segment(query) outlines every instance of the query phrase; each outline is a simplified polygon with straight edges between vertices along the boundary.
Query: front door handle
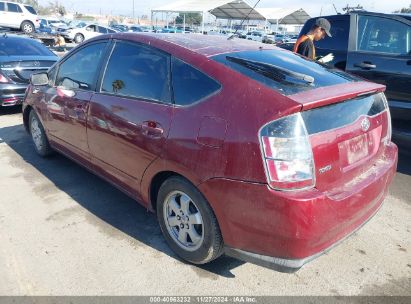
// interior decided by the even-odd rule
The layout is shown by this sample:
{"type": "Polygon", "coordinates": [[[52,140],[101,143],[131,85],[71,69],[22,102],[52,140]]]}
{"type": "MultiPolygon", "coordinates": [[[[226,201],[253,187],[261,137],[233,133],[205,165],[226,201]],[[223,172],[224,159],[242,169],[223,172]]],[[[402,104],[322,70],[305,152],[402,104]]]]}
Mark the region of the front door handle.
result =
{"type": "Polygon", "coordinates": [[[355,62],[354,67],[357,67],[368,70],[373,69],[377,68],[376,67],[376,65],[371,63],[372,62],[367,62],[365,61],[360,63],[356,63],[355,62]]]}
{"type": "Polygon", "coordinates": [[[158,122],[152,121],[146,121],[141,124],[141,126],[142,134],[147,137],[154,138],[160,138],[163,136],[164,130],[158,122]]]}

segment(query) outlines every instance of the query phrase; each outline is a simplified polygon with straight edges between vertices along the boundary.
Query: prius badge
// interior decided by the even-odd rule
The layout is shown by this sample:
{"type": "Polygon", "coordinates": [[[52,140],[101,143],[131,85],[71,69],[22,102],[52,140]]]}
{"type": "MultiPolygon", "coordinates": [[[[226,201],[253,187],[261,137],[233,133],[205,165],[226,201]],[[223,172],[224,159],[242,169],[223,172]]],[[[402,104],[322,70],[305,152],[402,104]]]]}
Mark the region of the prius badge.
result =
{"type": "Polygon", "coordinates": [[[361,122],[361,128],[365,133],[368,130],[370,126],[370,122],[368,118],[364,118],[361,122]]]}

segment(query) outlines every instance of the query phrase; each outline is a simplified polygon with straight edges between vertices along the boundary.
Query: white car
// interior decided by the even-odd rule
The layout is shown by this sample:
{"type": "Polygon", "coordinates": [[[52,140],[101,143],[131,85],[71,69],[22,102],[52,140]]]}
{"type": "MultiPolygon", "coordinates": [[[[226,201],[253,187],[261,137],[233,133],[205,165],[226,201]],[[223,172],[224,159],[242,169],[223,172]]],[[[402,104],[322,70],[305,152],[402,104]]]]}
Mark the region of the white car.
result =
{"type": "Polygon", "coordinates": [[[257,31],[247,32],[246,38],[247,40],[251,40],[261,42],[263,42],[264,36],[265,38],[265,34],[266,33],[257,31]]]}
{"type": "Polygon", "coordinates": [[[35,32],[35,28],[38,28],[40,24],[39,19],[37,13],[32,6],[26,4],[22,4],[13,2],[3,1],[0,0],[0,26],[15,29],[19,29],[24,32],[28,34],[35,32]]]}
{"type": "Polygon", "coordinates": [[[75,42],[76,43],[81,43],[86,40],[95,37],[99,35],[111,33],[116,33],[117,31],[105,26],[100,25],[96,24],[89,24],[82,27],[81,27],[69,29],[61,34],[66,38],[75,42]]]}

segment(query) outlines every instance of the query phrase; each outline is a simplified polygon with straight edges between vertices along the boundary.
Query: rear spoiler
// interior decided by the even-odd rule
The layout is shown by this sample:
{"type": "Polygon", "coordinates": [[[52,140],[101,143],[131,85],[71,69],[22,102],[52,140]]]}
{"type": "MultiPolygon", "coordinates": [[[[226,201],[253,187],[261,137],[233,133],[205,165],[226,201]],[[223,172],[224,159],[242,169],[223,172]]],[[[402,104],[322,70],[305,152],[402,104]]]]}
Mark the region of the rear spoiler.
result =
{"type": "Polygon", "coordinates": [[[379,92],[384,92],[386,87],[383,85],[365,81],[361,81],[357,82],[351,82],[332,86],[322,87],[315,89],[286,96],[296,102],[302,104],[302,110],[306,110],[331,104],[340,102],[346,100],[355,98],[359,96],[367,95],[372,94],[379,92]]]}

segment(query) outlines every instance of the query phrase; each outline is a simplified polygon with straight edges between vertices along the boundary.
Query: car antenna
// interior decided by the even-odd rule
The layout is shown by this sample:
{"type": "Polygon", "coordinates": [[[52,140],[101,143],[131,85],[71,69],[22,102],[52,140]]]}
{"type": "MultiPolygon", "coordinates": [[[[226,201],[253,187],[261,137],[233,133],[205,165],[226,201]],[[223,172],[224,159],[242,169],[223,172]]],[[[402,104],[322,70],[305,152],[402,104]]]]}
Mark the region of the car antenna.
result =
{"type": "Polygon", "coordinates": [[[234,33],[227,38],[227,40],[230,40],[234,38],[238,30],[239,29],[237,28],[241,28],[245,20],[248,19],[248,18],[251,13],[255,8],[260,1],[261,0],[258,0],[253,7],[249,12],[245,18],[243,18],[241,22],[239,27],[238,26],[234,33]]]}

